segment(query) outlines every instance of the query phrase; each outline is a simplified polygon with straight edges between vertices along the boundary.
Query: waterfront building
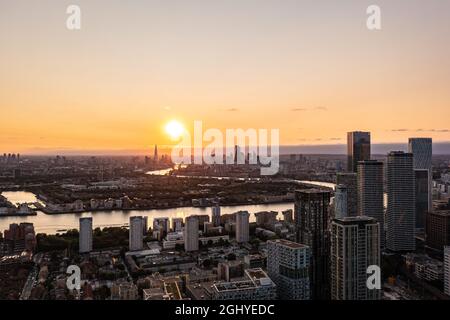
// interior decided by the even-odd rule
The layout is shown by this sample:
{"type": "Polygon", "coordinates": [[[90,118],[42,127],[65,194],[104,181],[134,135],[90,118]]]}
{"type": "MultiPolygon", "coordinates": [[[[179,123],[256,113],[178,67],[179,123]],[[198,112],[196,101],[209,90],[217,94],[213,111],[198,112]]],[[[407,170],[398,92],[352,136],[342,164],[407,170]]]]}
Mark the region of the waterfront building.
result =
{"type": "Polygon", "coordinates": [[[93,221],[92,217],[87,217],[83,218],[79,218],[79,252],[82,253],[88,253],[92,251],[93,243],[93,221]]]}

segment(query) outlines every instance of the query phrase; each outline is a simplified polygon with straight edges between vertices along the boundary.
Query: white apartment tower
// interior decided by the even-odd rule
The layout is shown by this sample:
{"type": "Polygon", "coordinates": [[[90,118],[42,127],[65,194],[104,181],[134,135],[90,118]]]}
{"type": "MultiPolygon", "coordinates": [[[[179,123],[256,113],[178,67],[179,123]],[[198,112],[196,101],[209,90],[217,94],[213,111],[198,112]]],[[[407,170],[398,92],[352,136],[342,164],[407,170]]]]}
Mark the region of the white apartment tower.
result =
{"type": "Polygon", "coordinates": [[[199,220],[197,216],[190,216],[185,219],[184,234],[183,233],[184,241],[184,247],[186,252],[197,251],[198,251],[199,247],[199,220]]]}
{"type": "Polygon", "coordinates": [[[79,252],[82,253],[88,253],[93,250],[92,249],[92,245],[93,241],[92,242],[93,232],[92,233],[93,226],[93,221],[92,217],[87,217],[85,218],[80,218],[79,221],[80,230],[79,233],[79,252]]]}
{"type": "Polygon", "coordinates": [[[334,208],[334,217],[337,218],[342,218],[348,216],[348,206],[347,208],[348,200],[347,187],[343,185],[336,185],[335,189],[334,208]]]}
{"type": "Polygon", "coordinates": [[[236,241],[239,243],[244,243],[249,241],[249,215],[248,211],[240,211],[236,213],[236,241]]]}
{"type": "Polygon", "coordinates": [[[129,250],[132,251],[138,251],[143,249],[143,224],[144,224],[142,216],[135,216],[130,218],[129,243],[129,250]]]}

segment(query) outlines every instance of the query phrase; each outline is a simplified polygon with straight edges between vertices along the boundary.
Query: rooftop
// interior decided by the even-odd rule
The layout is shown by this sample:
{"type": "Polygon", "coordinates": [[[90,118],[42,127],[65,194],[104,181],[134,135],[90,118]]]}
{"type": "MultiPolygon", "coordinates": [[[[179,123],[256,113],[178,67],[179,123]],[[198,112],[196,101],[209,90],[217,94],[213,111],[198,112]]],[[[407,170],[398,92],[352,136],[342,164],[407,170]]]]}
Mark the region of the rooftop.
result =
{"type": "Polygon", "coordinates": [[[295,249],[300,248],[304,248],[308,247],[306,245],[294,242],[284,239],[279,239],[275,240],[271,240],[268,242],[272,242],[280,244],[288,247],[291,248],[295,249]]]}

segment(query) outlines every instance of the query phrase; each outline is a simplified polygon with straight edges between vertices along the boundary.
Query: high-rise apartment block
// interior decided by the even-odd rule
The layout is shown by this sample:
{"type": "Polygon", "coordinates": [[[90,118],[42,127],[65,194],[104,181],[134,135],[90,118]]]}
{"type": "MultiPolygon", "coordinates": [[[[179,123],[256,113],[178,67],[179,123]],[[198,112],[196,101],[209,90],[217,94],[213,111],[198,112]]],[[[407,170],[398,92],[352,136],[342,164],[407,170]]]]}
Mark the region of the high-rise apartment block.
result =
{"type": "Polygon", "coordinates": [[[79,221],[80,228],[79,233],[79,252],[82,253],[88,253],[93,250],[92,249],[92,245],[93,241],[92,240],[93,234],[92,229],[93,231],[93,222],[92,217],[87,217],[85,218],[80,218],[79,221]]]}
{"type": "Polygon", "coordinates": [[[199,247],[199,220],[197,216],[190,216],[185,219],[184,236],[183,234],[184,240],[184,247],[186,252],[197,251],[198,251],[199,247]]]}
{"type": "Polygon", "coordinates": [[[406,153],[399,151],[395,151],[388,154],[387,165],[387,191],[388,203],[386,215],[386,248],[392,251],[414,251],[416,247],[415,242],[415,179],[413,164],[413,155],[410,153],[406,153]]]}
{"type": "Polygon", "coordinates": [[[219,205],[216,205],[211,208],[211,212],[212,220],[211,218],[214,227],[217,227],[221,225],[221,209],[219,205]]]}
{"type": "Polygon", "coordinates": [[[134,217],[130,217],[130,221],[129,242],[129,250],[132,251],[138,251],[143,249],[143,220],[142,216],[132,216],[134,217]]]}
{"type": "Polygon", "coordinates": [[[236,213],[236,241],[239,243],[244,243],[249,241],[249,213],[246,211],[240,211],[236,213]]]}
{"type": "Polygon", "coordinates": [[[330,218],[329,213],[330,191],[319,189],[305,189],[295,191],[295,210],[294,217],[296,229],[296,238],[297,242],[308,246],[311,250],[310,269],[311,297],[314,300],[326,300],[330,298],[329,285],[329,220],[330,218]]]}
{"type": "Polygon", "coordinates": [[[358,215],[358,199],[357,190],[358,192],[357,185],[357,173],[338,173],[336,177],[336,184],[347,187],[347,208],[348,216],[352,217],[358,215]]]}
{"type": "Polygon", "coordinates": [[[427,213],[426,226],[426,245],[437,250],[443,250],[445,246],[450,246],[450,210],[435,210],[427,213]]]}
{"type": "Polygon", "coordinates": [[[333,300],[379,300],[381,297],[381,290],[377,289],[369,289],[367,285],[367,270],[369,266],[380,266],[380,256],[379,225],[374,218],[366,217],[348,217],[340,219],[334,219],[331,225],[331,296],[333,300]]]}
{"type": "Polygon", "coordinates": [[[268,256],[267,259],[267,268],[269,276],[276,284],[279,299],[288,300],[306,300],[310,299],[310,282],[309,278],[310,256],[310,249],[308,246],[283,239],[267,241],[268,256]]]}
{"type": "Polygon", "coordinates": [[[336,185],[335,189],[334,206],[334,217],[337,218],[342,218],[348,216],[348,196],[347,187],[344,185],[336,185]]]}
{"type": "Polygon", "coordinates": [[[425,226],[426,213],[432,210],[432,138],[410,138],[408,145],[408,152],[413,154],[413,159],[415,174],[415,190],[416,212],[416,228],[423,229],[425,226]]]}
{"type": "Polygon", "coordinates": [[[358,162],[358,204],[359,216],[365,216],[375,218],[380,226],[380,239],[381,247],[384,247],[385,243],[384,220],[384,184],[383,186],[384,178],[383,163],[375,160],[369,160],[365,161],[358,162]]]}

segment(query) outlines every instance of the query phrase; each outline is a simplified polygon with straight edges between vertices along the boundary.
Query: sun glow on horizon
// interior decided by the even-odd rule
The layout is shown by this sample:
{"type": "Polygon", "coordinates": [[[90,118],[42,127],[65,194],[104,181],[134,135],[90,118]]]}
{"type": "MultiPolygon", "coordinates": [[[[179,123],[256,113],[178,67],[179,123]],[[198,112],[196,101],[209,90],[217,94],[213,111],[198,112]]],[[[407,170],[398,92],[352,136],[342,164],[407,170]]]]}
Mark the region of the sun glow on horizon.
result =
{"type": "Polygon", "coordinates": [[[184,132],[185,132],[185,128],[183,124],[176,120],[172,120],[166,124],[165,127],[165,132],[170,136],[172,140],[176,140],[180,139],[184,132]]]}

